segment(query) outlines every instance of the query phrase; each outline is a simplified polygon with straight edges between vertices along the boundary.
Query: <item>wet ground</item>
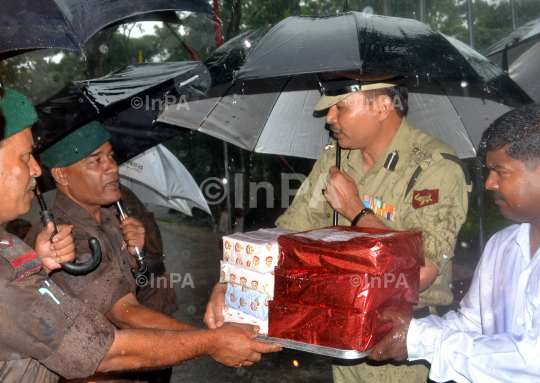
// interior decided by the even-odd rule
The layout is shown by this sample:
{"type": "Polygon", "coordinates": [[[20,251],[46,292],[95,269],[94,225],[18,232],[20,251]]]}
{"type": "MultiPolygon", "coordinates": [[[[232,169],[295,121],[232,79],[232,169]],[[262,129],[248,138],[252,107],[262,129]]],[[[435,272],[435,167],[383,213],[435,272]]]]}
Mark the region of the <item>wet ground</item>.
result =
{"type": "MultiPolygon", "coordinates": [[[[203,318],[206,305],[212,289],[219,277],[219,263],[222,258],[221,235],[211,233],[180,225],[158,221],[164,242],[165,260],[167,270],[171,273],[178,273],[174,279],[183,278],[175,286],[181,308],[174,314],[175,318],[195,326],[204,327],[203,318]],[[194,283],[192,289],[189,277],[194,283]]],[[[178,366],[174,367],[172,382],[220,383],[225,382],[270,382],[274,383],[289,382],[332,382],[331,358],[284,349],[281,353],[264,355],[260,362],[250,367],[237,369],[223,366],[209,357],[201,357],[178,366]],[[293,364],[296,359],[298,367],[293,364]]]]}

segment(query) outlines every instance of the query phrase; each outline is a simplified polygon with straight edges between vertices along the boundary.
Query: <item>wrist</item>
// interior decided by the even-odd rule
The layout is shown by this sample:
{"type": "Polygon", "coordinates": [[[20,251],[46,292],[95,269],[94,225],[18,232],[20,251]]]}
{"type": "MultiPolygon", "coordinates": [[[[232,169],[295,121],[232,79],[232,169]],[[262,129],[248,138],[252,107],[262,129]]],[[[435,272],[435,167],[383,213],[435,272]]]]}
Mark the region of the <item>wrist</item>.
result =
{"type": "Polygon", "coordinates": [[[372,215],[374,215],[374,211],[369,208],[366,207],[359,212],[351,222],[351,226],[356,226],[361,219],[365,216],[369,214],[372,215]]]}
{"type": "Polygon", "coordinates": [[[352,222],[357,215],[365,208],[364,204],[359,199],[349,203],[349,208],[346,216],[344,217],[350,222],[352,222]]]}

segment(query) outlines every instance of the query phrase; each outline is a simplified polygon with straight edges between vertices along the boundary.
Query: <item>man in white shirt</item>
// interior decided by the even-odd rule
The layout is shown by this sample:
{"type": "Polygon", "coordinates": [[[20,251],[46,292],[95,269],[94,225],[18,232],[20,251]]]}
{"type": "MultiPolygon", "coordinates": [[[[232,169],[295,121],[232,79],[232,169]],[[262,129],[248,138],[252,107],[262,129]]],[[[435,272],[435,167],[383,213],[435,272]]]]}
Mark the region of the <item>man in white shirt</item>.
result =
{"type": "Polygon", "coordinates": [[[430,379],[440,382],[451,380],[458,382],[529,382],[540,380],[540,165],[540,104],[533,104],[509,112],[499,118],[483,133],[480,150],[486,157],[486,165],[490,172],[485,187],[491,191],[502,215],[519,223],[498,232],[489,240],[475,273],[470,290],[462,301],[458,312],[451,311],[443,317],[431,316],[418,320],[387,310],[380,317],[394,322],[394,328],[377,346],[369,358],[376,360],[396,359],[425,360],[431,363],[430,379]]]}

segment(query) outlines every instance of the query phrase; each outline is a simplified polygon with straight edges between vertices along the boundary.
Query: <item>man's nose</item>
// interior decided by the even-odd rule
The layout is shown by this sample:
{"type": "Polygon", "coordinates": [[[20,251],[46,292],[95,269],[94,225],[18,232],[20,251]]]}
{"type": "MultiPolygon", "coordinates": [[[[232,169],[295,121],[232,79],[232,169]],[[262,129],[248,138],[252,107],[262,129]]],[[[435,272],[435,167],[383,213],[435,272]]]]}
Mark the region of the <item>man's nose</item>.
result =
{"type": "Polygon", "coordinates": [[[35,178],[39,177],[42,173],[42,171],[39,165],[33,156],[31,156],[30,162],[29,164],[30,176],[35,178]]]}
{"type": "Polygon", "coordinates": [[[333,106],[331,106],[326,117],[326,123],[331,124],[335,124],[337,121],[337,116],[336,118],[337,112],[337,108],[334,104],[333,106]]]}
{"type": "Polygon", "coordinates": [[[497,175],[495,171],[490,171],[487,179],[485,183],[485,188],[488,190],[498,190],[498,184],[496,181],[497,175]]]}
{"type": "Polygon", "coordinates": [[[119,172],[119,168],[114,158],[109,158],[107,163],[106,172],[107,174],[112,173],[117,173],[119,172]]]}

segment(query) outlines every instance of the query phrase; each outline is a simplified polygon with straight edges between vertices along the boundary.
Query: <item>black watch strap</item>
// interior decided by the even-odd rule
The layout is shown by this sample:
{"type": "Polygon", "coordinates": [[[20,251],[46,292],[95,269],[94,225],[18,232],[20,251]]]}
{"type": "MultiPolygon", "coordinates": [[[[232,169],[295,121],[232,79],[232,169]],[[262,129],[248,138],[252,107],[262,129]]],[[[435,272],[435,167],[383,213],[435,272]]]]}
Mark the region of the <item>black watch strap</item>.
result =
{"type": "Polygon", "coordinates": [[[356,226],[357,224],[365,215],[370,214],[374,215],[374,213],[372,209],[366,207],[352,220],[351,225],[352,226],[356,226]]]}

